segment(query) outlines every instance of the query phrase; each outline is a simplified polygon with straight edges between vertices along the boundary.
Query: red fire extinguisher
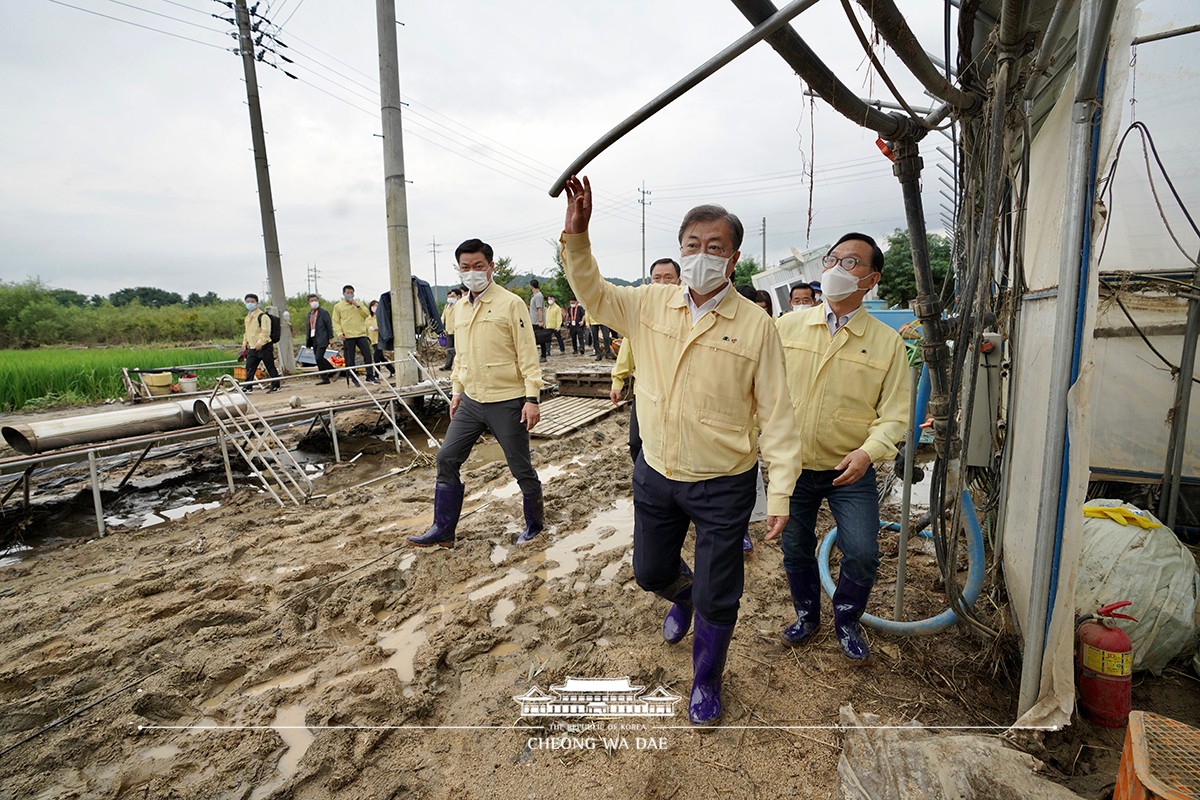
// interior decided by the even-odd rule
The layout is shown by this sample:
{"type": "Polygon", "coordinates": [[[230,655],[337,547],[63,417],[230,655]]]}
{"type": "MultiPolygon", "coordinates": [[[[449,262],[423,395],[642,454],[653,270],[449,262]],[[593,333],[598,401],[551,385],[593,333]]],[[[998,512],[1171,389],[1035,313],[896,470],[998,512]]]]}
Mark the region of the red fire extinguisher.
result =
{"type": "Polygon", "coordinates": [[[1116,610],[1133,604],[1129,601],[1122,601],[1098,608],[1096,612],[1083,617],[1077,625],[1076,670],[1080,709],[1087,718],[1096,723],[1108,727],[1125,727],[1131,708],[1132,644],[1128,635],[1114,623],[1114,619],[1137,620],[1131,616],[1115,612],[1116,610]]]}

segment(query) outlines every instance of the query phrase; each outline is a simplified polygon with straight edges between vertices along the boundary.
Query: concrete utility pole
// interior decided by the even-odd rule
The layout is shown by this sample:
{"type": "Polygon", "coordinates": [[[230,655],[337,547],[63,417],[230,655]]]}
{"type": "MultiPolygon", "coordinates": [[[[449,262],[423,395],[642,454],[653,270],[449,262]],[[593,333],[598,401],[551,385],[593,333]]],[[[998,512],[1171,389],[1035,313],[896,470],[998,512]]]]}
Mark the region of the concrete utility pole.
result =
{"type": "Polygon", "coordinates": [[[760,263],[760,271],[766,271],[766,218],[763,216],[762,221],[761,235],[762,233],[762,259],[760,263]]]}
{"type": "Polygon", "coordinates": [[[429,252],[431,252],[433,256],[433,272],[434,282],[435,300],[438,285],[437,272],[437,255],[441,247],[436,241],[436,236],[431,243],[429,252]]]}
{"type": "Polygon", "coordinates": [[[395,0],[377,0],[377,24],[379,45],[380,87],[384,150],[385,193],[394,347],[398,382],[401,386],[418,383],[418,371],[410,356],[414,354],[416,338],[403,151],[401,105],[395,8],[395,0]]]}
{"type": "Polygon", "coordinates": [[[642,187],[637,190],[641,195],[638,201],[642,207],[641,218],[642,254],[642,284],[646,283],[647,277],[647,272],[645,234],[645,208],[652,203],[645,198],[653,193],[645,189],[645,184],[643,180],[642,187]]]}
{"type": "Polygon", "coordinates": [[[277,234],[255,67],[255,48],[251,35],[249,15],[245,0],[235,0],[235,10],[239,36],[239,50],[243,63],[250,119],[269,286],[269,304],[275,306],[281,315],[281,339],[279,343],[279,366],[284,374],[296,372],[296,364],[277,234]]]}

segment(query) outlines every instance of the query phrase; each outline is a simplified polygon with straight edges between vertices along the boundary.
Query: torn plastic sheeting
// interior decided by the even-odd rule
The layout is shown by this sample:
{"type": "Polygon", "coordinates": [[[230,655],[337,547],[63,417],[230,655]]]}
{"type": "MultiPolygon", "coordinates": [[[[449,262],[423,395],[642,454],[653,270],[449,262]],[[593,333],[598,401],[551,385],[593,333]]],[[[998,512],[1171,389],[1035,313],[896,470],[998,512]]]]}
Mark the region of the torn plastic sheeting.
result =
{"type": "Polygon", "coordinates": [[[1134,671],[1148,670],[1159,675],[1169,661],[1195,647],[1197,600],[1200,582],[1194,557],[1172,531],[1147,512],[1116,500],[1092,500],[1087,505],[1092,507],[1124,508],[1159,525],[1146,528],[1102,517],[1085,517],[1083,525],[1083,545],[1078,567],[1075,598],[1076,617],[1092,613],[1101,605],[1128,599],[1134,604],[1125,612],[1136,618],[1138,622],[1121,622],[1120,627],[1128,633],[1133,647],[1134,671]]]}
{"type": "Polygon", "coordinates": [[[1045,765],[1031,755],[1009,748],[998,738],[979,735],[936,735],[914,723],[912,728],[871,729],[880,722],[878,716],[871,714],[856,715],[851,705],[841,707],[841,723],[846,726],[843,749],[838,765],[839,797],[843,800],[998,800],[1002,798],[1038,798],[1042,800],[1082,800],[1081,796],[1037,774],[1045,765]]]}

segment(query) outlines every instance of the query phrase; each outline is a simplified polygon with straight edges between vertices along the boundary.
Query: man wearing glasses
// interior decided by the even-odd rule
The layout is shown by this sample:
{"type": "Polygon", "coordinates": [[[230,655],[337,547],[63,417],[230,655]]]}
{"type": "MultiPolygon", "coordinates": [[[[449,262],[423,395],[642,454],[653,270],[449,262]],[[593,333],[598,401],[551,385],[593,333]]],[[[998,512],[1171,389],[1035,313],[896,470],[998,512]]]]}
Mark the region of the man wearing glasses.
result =
{"type": "Polygon", "coordinates": [[[539,398],[543,382],[531,319],[522,299],[493,281],[494,264],[492,247],[476,238],[464,242],[454,251],[463,284],[468,291],[452,314],[456,354],[451,375],[453,392],[449,408],[450,424],[438,454],[433,524],[424,534],[407,539],[416,546],[452,548],[465,494],[459,471],[483,432],[490,431],[502,448],[509,468],[522,491],[525,528],[517,537],[518,545],[530,541],[544,529],[544,504],[541,482],[531,463],[529,433],[540,419],[539,398]]]}
{"type": "Polygon", "coordinates": [[[776,323],[784,348],[789,388],[800,424],[799,436],[806,463],[791,498],[789,520],[782,530],[784,564],[797,618],[782,634],[786,643],[796,647],[810,640],[819,628],[820,590],[814,530],[821,499],[826,500],[837,524],[837,543],[842,552],[840,574],[833,600],[835,633],[843,651],[853,664],[866,664],[870,648],[859,626],[878,568],[879,507],[873,463],[896,455],[896,444],[905,437],[911,389],[906,351],[900,336],[862,308],[864,296],[880,282],[884,256],[874,239],[861,233],[848,233],[826,254],[821,281],[824,303],[780,317],[776,323]]]}
{"type": "Polygon", "coordinates": [[[801,466],[795,418],[788,395],[782,347],[770,317],[732,289],[729,279],[739,258],[743,227],[737,217],[714,205],[699,206],[686,214],[679,231],[682,288],[666,284],[619,288],[603,280],[591,251],[588,229],[593,197],[588,180],[572,177],[566,182],[567,208],[562,244],[567,278],[596,321],[629,334],[637,349],[636,400],[643,444],[633,475],[635,516],[633,566],[638,585],[672,603],[663,625],[663,638],[671,644],[682,640],[694,622],[693,657],[694,680],[689,700],[689,718],[693,724],[714,724],[722,713],[722,676],[745,581],[742,544],[756,497],[757,456],[759,448],[770,469],[767,528],[777,536],[787,519],[788,500],[801,466]],[[694,573],[680,557],[689,523],[696,525],[694,573]]]}

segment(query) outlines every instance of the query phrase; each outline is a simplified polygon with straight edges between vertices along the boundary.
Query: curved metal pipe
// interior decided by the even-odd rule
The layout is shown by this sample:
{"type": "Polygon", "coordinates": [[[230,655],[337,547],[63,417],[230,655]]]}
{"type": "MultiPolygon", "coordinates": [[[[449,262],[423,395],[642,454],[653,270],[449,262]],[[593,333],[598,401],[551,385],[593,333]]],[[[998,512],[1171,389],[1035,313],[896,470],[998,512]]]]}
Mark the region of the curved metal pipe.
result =
{"type": "Polygon", "coordinates": [[[978,97],[955,86],[943,76],[929,58],[899,10],[891,0],[857,0],[875,25],[879,32],[913,74],[931,93],[961,110],[970,109],[980,101],[978,97]]]}
{"type": "Polygon", "coordinates": [[[3,427],[0,432],[6,442],[14,449],[26,455],[33,455],[55,449],[190,427],[196,424],[191,402],[183,401],[168,401],[134,408],[3,427]]]}
{"type": "MultiPolygon", "coordinates": [[[[846,86],[833,73],[807,45],[792,27],[784,27],[767,37],[767,41],[776,51],[800,76],[806,83],[837,111],[856,124],[874,131],[884,138],[892,140],[903,138],[918,140],[925,135],[926,130],[906,115],[883,113],[862,101],[846,86]]],[[[772,0],[732,0],[733,4],[752,24],[759,25],[777,12],[772,0]]]]}
{"type": "Polygon", "coordinates": [[[556,180],[549,191],[550,196],[557,197],[562,191],[568,178],[578,173],[597,156],[621,138],[754,45],[786,25],[795,17],[815,4],[818,0],[794,0],[781,10],[774,10],[753,29],[704,63],[657,97],[624,120],[585,150],[556,180]]]}

